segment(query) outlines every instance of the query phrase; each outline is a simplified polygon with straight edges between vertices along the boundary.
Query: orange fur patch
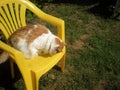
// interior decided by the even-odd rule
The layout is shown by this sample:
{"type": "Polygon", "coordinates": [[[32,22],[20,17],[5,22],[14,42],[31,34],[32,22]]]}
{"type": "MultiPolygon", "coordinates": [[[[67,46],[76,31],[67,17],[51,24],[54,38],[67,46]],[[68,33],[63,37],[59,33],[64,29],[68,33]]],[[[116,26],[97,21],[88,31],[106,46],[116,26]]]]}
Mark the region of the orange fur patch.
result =
{"type": "Polygon", "coordinates": [[[37,27],[33,29],[29,35],[28,39],[28,43],[30,43],[39,36],[43,34],[43,33],[47,34],[48,32],[48,30],[45,26],[41,25],[37,25],[37,27]]]}
{"type": "Polygon", "coordinates": [[[11,37],[12,37],[13,42],[17,44],[19,40],[19,38],[24,38],[22,39],[26,38],[28,43],[30,43],[39,36],[43,34],[44,33],[48,33],[48,30],[45,26],[41,25],[36,25],[36,29],[34,25],[27,25],[27,26],[19,28],[16,32],[13,33],[11,37]],[[30,32],[30,33],[29,34],[29,32],[30,32]],[[28,36],[27,37],[27,35],[28,35],[28,36]]]}
{"type": "Polygon", "coordinates": [[[27,34],[29,29],[33,28],[35,26],[29,25],[22,27],[17,30],[17,31],[13,33],[9,39],[10,39],[10,42],[12,37],[12,40],[16,45],[19,41],[19,36],[21,38],[25,38],[25,37],[27,34]],[[21,34],[21,32],[22,32],[22,33],[21,34]]]}

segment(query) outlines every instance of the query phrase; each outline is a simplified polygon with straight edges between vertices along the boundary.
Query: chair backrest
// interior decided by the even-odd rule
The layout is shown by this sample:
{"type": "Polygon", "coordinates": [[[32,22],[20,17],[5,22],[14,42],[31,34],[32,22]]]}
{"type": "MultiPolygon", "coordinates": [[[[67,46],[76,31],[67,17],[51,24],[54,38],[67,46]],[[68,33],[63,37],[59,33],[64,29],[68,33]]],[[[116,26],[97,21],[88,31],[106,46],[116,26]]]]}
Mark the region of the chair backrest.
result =
{"type": "Polygon", "coordinates": [[[6,0],[8,1],[4,0],[0,0],[0,31],[1,29],[4,34],[7,40],[11,34],[19,28],[26,25],[26,21],[25,17],[26,7],[24,4],[20,4],[22,3],[20,2],[24,0],[6,0]]]}
{"type": "Polygon", "coordinates": [[[29,10],[37,16],[42,20],[56,26],[57,24],[58,32],[58,36],[64,41],[65,41],[64,26],[64,21],[58,18],[56,18],[48,14],[47,14],[41,10],[28,0],[0,0],[0,31],[1,29],[4,34],[6,38],[7,39],[8,39],[10,35],[20,27],[25,26],[26,24],[26,17],[25,19],[26,9],[28,9],[29,10]]]}

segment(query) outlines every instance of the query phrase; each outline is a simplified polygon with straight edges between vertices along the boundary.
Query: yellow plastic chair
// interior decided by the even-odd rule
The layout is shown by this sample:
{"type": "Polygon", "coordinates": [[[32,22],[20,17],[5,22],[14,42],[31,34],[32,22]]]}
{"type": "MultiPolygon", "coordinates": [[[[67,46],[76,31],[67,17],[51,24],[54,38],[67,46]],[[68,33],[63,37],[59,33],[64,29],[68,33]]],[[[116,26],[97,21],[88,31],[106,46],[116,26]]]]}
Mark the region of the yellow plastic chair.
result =
{"type": "MultiPolygon", "coordinates": [[[[64,21],[63,20],[50,15],[45,13],[38,8],[32,3],[28,0],[0,0],[0,29],[4,34],[7,40],[11,34],[19,28],[23,26],[26,26],[26,18],[25,16],[27,8],[29,10],[39,17],[40,19],[45,21],[53,25],[57,26],[58,34],[59,37],[64,41],[65,41],[64,21]]],[[[64,70],[65,62],[66,47],[59,53],[52,56],[45,57],[39,56],[34,58],[30,60],[26,60],[21,52],[17,50],[12,47],[1,41],[0,42],[0,48],[8,52],[9,53],[12,60],[10,60],[11,64],[11,68],[12,76],[13,78],[14,76],[13,70],[14,71],[13,67],[13,63],[14,61],[17,65],[21,73],[24,80],[25,84],[27,90],[38,90],[39,86],[39,81],[40,77],[48,71],[54,66],[61,60],[61,68],[62,72],[64,70]]]]}

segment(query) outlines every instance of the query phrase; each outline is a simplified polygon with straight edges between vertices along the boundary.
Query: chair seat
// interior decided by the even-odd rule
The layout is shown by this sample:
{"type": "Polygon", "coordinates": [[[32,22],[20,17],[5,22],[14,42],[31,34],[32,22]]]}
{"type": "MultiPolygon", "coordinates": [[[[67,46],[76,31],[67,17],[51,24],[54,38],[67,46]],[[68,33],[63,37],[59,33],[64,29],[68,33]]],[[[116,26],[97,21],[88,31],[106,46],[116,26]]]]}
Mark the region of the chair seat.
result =
{"type": "Polygon", "coordinates": [[[42,73],[40,72],[44,73],[47,72],[47,69],[48,71],[51,67],[52,66],[53,68],[54,65],[58,63],[58,62],[62,57],[65,53],[65,48],[62,50],[63,51],[52,56],[38,56],[32,59],[28,60],[26,60],[26,62],[28,67],[26,68],[28,68],[32,71],[37,73],[38,72],[42,73]],[[49,69],[48,69],[48,68],[49,68],[49,69]]]}

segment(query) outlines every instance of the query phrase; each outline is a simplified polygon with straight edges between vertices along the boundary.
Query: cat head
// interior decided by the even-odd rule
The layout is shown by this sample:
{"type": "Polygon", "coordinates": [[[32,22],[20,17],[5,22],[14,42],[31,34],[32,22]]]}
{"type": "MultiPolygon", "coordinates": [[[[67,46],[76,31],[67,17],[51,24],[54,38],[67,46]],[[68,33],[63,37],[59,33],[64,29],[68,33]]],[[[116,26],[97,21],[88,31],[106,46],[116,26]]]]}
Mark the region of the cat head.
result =
{"type": "Polygon", "coordinates": [[[62,50],[66,44],[59,38],[57,37],[55,38],[54,39],[54,43],[50,46],[52,47],[50,51],[51,56],[52,55],[57,53],[62,52],[62,50]]]}

